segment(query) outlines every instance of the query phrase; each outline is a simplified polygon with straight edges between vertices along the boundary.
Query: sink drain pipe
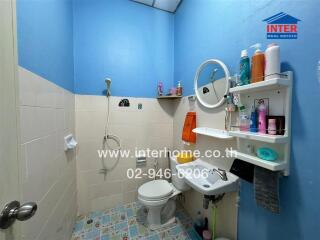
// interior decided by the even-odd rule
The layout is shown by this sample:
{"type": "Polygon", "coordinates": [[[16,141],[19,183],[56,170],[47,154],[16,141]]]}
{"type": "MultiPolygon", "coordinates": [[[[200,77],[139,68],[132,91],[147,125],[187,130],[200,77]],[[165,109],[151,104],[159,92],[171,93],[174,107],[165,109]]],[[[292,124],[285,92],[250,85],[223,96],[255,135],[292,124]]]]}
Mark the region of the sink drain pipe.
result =
{"type": "Polygon", "coordinates": [[[222,200],[225,194],[222,194],[218,195],[204,195],[203,202],[203,208],[207,210],[209,206],[210,201],[211,202],[214,204],[215,204],[222,200]]]}
{"type": "Polygon", "coordinates": [[[212,240],[215,240],[216,224],[217,208],[218,207],[214,204],[213,203],[212,210],[212,240]]]}
{"type": "Polygon", "coordinates": [[[203,202],[203,207],[204,209],[208,209],[209,207],[209,203],[212,202],[212,240],[216,239],[215,238],[216,226],[217,206],[217,203],[222,200],[225,194],[221,194],[219,195],[204,195],[203,202]]]}

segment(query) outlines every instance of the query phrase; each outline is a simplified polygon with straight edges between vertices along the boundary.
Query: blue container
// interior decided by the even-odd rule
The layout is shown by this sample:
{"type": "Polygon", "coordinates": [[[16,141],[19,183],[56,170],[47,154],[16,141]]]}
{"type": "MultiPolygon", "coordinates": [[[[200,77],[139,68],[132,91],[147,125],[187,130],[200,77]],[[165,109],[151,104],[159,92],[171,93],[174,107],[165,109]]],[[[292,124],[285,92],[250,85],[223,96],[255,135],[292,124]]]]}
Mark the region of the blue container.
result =
{"type": "Polygon", "coordinates": [[[258,132],[258,115],[257,111],[254,107],[253,105],[252,108],[250,120],[250,132],[258,132]]]}

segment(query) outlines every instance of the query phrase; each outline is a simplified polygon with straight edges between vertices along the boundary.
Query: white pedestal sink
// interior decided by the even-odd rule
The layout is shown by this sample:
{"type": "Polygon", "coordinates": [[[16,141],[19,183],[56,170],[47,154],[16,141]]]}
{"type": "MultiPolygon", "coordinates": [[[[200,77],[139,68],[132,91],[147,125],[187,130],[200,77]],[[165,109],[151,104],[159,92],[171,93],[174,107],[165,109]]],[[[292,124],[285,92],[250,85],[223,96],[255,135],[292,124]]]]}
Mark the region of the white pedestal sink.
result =
{"type": "Polygon", "coordinates": [[[226,172],[227,180],[223,180],[215,170],[219,169],[215,166],[200,159],[188,163],[182,164],[177,165],[176,168],[180,177],[184,178],[184,180],[190,187],[199,192],[205,195],[217,195],[229,192],[238,191],[239,187],[239,178],[235,175],[229,172],[226,172]]]}

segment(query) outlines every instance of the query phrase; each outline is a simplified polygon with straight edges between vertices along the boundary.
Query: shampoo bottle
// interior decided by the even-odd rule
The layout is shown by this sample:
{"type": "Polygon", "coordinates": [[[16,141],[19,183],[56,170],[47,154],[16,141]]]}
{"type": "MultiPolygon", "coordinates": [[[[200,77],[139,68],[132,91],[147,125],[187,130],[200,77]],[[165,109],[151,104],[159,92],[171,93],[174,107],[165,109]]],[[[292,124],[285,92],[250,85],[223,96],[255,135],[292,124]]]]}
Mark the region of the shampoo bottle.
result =
{"type": "Polygon", "coordinates": [[[252,83],[259,82],[264,80],[265,66],[265,57],[264,53],[260,50],[261,46],[262,45],[258,43],[253,45],[250,47],[256,49],[254,54],[252,58],[251,77],[251,81],[252,83]]]}
{"type": "Polygon", "coordinates": [[[262,99],[259,101],[258,112],[258,123],[259,133],[267,134],[266,133],[266,124],[267,108],[263,100],[262,99]]]}
{"type": "Polygon", "coordinates": [[[246,85],[250,83],[250,59],[249,59],[247,50],[242,50],[241,52],[240,69],[240,85],[246,85]]]}

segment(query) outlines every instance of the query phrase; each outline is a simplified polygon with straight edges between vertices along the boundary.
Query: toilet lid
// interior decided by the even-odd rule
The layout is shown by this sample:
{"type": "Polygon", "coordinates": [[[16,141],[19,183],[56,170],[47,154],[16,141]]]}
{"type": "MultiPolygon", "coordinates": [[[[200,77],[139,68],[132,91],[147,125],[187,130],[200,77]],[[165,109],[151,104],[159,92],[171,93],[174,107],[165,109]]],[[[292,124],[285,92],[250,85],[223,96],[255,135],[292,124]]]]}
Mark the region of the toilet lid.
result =
{"type": "Polygon", "coordinates": [[[163,198],[168,196],[172,194],[173,190],[172,186],[165,180],[155,180],[148,182],[139,187],[138,192],[138,194],[142,197],[146,199],[154,200],[163,198]]]}

